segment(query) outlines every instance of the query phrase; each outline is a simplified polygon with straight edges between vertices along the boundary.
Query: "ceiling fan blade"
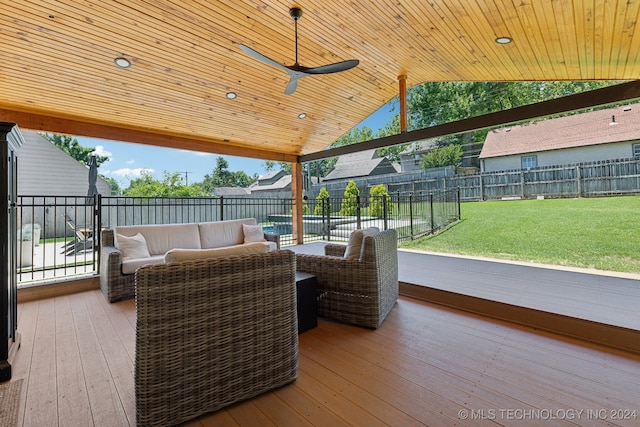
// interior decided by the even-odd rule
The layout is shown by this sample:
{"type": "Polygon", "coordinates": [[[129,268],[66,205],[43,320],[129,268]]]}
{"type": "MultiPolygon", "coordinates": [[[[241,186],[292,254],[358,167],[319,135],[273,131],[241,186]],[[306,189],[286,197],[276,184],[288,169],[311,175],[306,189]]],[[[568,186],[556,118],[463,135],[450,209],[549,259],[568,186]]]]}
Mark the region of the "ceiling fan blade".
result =
{"type": "Polygon", "coordinates": [[[262,54],[243,44],[239,44],[240,49],[247,54],[256,59],[267,64],[284,70],[288,72],[289,71],[287,67],[269,58],[262,54]]]}
{"type": "Polygon", "coordinates": [[[291,73],[291,77],[289,82],[284,92],[287,95],[293,94],[296,91],[299,77],[291,73]]]}
{"type": "Polygon", "coordinates": [[[348,70],[355,67],[359,64],[359,60],[348,60],[340,62],[312,68],[309,68],[304,71],[307,74],[327,74],[339,72],[348,70]]]}

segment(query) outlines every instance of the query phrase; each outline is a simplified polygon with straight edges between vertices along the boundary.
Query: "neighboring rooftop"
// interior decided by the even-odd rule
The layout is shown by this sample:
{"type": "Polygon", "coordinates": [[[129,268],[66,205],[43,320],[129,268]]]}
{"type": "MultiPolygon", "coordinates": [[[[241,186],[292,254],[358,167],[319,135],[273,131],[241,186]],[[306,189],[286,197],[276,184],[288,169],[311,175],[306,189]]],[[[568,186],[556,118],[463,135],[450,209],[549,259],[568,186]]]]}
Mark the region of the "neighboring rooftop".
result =
{"type": "Polygon", "coordinates": [[[386,157],[378,157],[375,149],[359,152],[340,156],[332,171],[327,174],[323,179],[323,181],[352,178],[398,172],[391,162],[386,157]]]}
{"type": "Polygon", "coordinates": [[[479,158],[486,158],[586,146],[636,140],[640,139],[640,103],[626,106],[622,106],[541,121],[528,124],[502,128],[489,131],[479,158]]]}

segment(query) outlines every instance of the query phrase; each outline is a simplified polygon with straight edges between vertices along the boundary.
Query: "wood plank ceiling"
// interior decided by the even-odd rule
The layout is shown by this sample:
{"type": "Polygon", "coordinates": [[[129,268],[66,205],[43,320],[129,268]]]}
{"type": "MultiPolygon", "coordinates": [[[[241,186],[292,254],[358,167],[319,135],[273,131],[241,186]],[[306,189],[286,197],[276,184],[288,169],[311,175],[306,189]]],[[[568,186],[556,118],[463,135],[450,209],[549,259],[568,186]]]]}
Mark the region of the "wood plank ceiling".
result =
{"type": "Polygon", "coordinates": [[[640,75],[640,0],[556,0],[552,1],[462,0],[297,1],[305,14],[299,22],[300,64],[312,67],[355,58],[361,65],[343,73],[304,77],[293,95],[283,94],[289,78],[285,72],[251,58],[239,49],[240,42],[283,64],[291,65],[295,59],[294,24],[288,13],[293,2],[276,0],[95,0],[25,0],[17,1],[0,0],[0,44],[3,53],[0,68],[0,121],[17,121],[22,128],[59,132],[292,162],[299,156],[320,151],[398,94],[398,76],[406,74],[408,87],[429,81],[636,80],[640,75]],[[125,57],[133,63],[129,69],[120,69],[113,64],[116,57],[125,57]],[[513,37],[513,42],[502,46],[494,41],[499,36],[513,37]],[[237,100],[227,100],[226,92],[237,92],[237,100]]]}

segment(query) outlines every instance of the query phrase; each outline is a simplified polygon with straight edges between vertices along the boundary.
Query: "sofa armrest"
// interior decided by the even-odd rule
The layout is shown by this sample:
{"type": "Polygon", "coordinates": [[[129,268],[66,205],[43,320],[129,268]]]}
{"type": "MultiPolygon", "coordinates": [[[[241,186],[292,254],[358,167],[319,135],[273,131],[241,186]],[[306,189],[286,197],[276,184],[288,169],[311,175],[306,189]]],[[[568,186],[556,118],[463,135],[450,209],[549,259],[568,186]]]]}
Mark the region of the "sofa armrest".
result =
{"type": "Polygon", "coordinates": [[[105,229],[101,231],[101,240],[100,242],[102,247],[111,247],[115,246],[114,234],[114,230],[110,229],[105,229]]]}
{"type": "Polygon", "coordinates": [[[134,275],[130,274],[126,275],[122,273],[121,264],[122,266],[122,252],[113,246],[102,246],[100,256],[100,265],[99,269],[100,279],[100,286],[103,293],[109,302],[113,302],[128,298],[135,297],[134,275]]]}
{"type": "Polygon", "coordinates": [[[344,257],[347,247],[346,245],[331,244],[327,244],[324,248],[325,252],[325,255],[330,256],[344,257]]]}
{"type": "Polygon", "coordinates": [[[276,233],[269,232],[265,232],[264,234],[264,238],[268,241],[275,242],[277,246],[277,249],[280,250],[280,235],[276,233]]]}

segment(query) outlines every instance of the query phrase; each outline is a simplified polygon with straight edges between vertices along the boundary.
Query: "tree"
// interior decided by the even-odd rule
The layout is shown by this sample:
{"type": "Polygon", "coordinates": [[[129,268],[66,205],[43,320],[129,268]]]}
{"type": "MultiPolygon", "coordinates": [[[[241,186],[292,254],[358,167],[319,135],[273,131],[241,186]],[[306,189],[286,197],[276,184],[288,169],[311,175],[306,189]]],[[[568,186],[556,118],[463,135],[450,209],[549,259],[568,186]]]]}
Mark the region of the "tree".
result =
{"type": "Polygon", "coordinates": [[[319,192],[315,200],[316,204],[314,208],[314,215],[323,216],[330,215],[331,211],[331,207],[329,198],[330,196],[328,192],[325,187],[322,187],[319,192]]]}
{"type": "Polygon", "coordinates": [[[380,218],[384,216],[384,212],[385,200],[386,202],[386,211],[387,215],[391,214],[393,206],[386,187],[384,184],[379,184],[370,188],[370,215],[376,217],[380,218]]]}
{"type": "Polygon", "coordinates": [[[199,197],[209,195],[203,189],[200,184],[194,184],[187,186],[183,184],[183,176],[179,172],[171,173],[165,171],[163,174],[164,177],[162,182],[155,180],[151,173],[143,173],[142,176],[131,181],[129,187],[123,191],[124,196],[137,197],[199,197]]]}
{"type": "Polygon", "coordinates": [[[229,165],[227,160],[222,157],[217,157],[216,161],[216,165],[211,175],[206,174],[201,185],[206,192],[211,193],[215,188],[224,187],[247,187],[257,181],[258,177],[255,173],[253,177],[249,177],[244,171],[229,171],[229,165]]]}
{"type": "MultiPolygon", "coordinates": [[[[511,108],[608,86],[612,82],[592,81],[570,82],[429,82],[409,89],[407,93],[407,106],[409,127],[413,129],[419,129],[511,108]]],[[[486,137],[488,130],[480,130],[455,136],[458,143],[483,142],[486,137]]]]}
{"type": "Polygon", "coordinates": [[[424,169],[434,168],[447,166],[451,165],[458,166],[461,162],[463,154],[462,146],[455,144],[451,144],[441,147],[436,147],[423,156],[420,162],[420,166],[424,169]]]}
{"type": "Polygon", "coordinates": [[[345,189],[342,202],[341,201],[340,215],[345,216],[353,216],[357,214],[357,210],[358,204],[357,197],[360,193],[355,181],[351,180],[347,185],[345,189]]]}
{"type": "Polygon", "coordinates": [[[267,173],[274,171],[275,171],[277,167],[279,170],[283,170],[286,174],[291,174],[292,167],[291,163],[287,162],[286,162],[265,161],[263,165],[263,167],[267,173]]]}
{"type": "MultiPolygon", "coordinates": [[[[385,157],[392,162],[400,162],[400,153],[410,144],[401,144],[399,145],[379,148],[376,152],[379,157],[385,157]]],[[[393,116],[389,122],[382,128],[377,131],[376,138],[380,138],[392,135],[396,135],[400,133],[400,117],[399,114],[393,116]]]]}
{"type": "MultiPolygon", "coordinates": [[[[80,145],[76,138],[67,135],[49,134],[39,134],[51,142],[59,148],[84,165],[87,165],[91,157],[95,152],[95,147],[93,148],[84,147],[80,145]]],[[[106,156],[100,156],[96,155],[96,161],[98,166],[110,159],[106,156]]]]}
{"type": "Polygon", "coordinates": [[[110,186],[111,191],[111,195],[120,195],[122,194],[122,190],[117,180],[113,178],[109,177],[101,176],[110,186]]]}

